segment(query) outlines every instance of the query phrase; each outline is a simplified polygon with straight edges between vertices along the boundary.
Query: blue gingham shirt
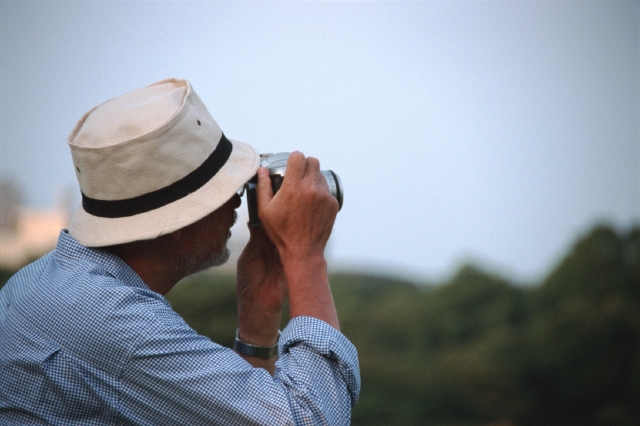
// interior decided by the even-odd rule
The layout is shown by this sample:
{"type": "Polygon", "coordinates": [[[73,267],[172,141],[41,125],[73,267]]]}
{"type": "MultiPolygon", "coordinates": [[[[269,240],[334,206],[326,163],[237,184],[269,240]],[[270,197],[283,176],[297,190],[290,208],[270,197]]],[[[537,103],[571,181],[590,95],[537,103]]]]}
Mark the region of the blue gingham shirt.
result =
{"type": "Polygon", "coordinates": [[[150,290],[133,270],[117,257],[103,251],[84,247],[63,230],[55,250],[21,270],[0,291],[0,424],[111,425],[236,425],[349,424],[351,406],[357,401],[360,388],[359,370],[356,350],[344,335],[320,320],[308,317],[293,318],[281,334],[275,378],[263,369],[253,367],[233,351],[197,334],[172,309],[164,297],[150,290]]]}

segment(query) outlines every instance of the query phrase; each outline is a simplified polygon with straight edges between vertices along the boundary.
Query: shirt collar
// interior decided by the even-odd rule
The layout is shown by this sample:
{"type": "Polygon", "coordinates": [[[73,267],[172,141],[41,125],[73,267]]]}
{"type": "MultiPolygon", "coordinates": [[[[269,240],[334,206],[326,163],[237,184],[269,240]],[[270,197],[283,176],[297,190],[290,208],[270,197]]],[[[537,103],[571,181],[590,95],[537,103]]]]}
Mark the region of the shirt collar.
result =
{"type": "Polygon", "coordinates": [[[86,247],[82,245],[73,237],[69,234],[67,229],[62,229],[55,250],[58,260],[63,263],[72,262],[89,262],[100,266],[111,276],[122,281],[130,286],[143,288],[149,291],[149,288],[134,270],[129,267],[124,261],[117,256],[106,251],[96,248],[86,247]]]}

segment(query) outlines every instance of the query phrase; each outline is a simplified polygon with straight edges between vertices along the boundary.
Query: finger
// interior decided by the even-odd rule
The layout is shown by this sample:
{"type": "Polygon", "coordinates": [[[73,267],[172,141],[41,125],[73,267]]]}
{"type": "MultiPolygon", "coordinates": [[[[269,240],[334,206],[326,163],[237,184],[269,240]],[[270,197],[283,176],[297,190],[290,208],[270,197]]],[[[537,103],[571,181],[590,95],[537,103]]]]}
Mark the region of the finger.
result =
{"type": "Polygon", "coordinates": [[[256,186],[256,195],[257,193],[258,204],[262,202],[269,202],[273,197],[273,191],[269,175],[269,171],[264,167],[260,167],[257,172],[258,180],[256,186]]]}
{"type": "Polygon", "coordinates": [[[304,154],[298,151],[293,151],[289,156],[287,162],[287,166],[285,178],[283,184],[289,179],[289,182],[295,181],[299,181],[303,179],[305,173],[306,163],[304,154]]]}
{"type": "Polygon", "coordinates": [[[319,171],[318,176],[318,183],[329,191],[329,187],[325,176],[321,173],[319,171]]]}
{"type": "Polygon", "coordinates": [[[306,159],[305,178],[309,177],[313,179],[317,179],[317,175],[320,174],[320,164],[318,159],[314,157],[307,157],[306,159]]]}
{"type": "Polygon", "coordinates": [[[314,157],[307,157],[307,165],[305,173],[305,179],[308,179],[316,185],[321,190],[328,190],[326,180],[320,170],[320,164],[318,159],[314,157]]]}
{"type": "Polygon", "coordinates": [[[271,180],[269,176],[269,172],[265,167],[260,167],[257,172],[258,179],[256,187],[256,195],[258,207],[258,212],[260,217],[260,211],[263,210],[267,203],[271,201],[273,197],[273,189],[271,184],[271,180]]]}

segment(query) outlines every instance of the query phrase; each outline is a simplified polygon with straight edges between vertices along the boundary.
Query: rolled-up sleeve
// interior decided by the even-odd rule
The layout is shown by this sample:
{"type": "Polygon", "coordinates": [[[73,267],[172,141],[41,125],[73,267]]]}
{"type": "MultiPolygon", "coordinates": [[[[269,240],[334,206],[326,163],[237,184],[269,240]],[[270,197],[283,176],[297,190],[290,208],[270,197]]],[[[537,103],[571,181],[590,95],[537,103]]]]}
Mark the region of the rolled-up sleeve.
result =
{"type": "Polygon", "coordinates": [[[360,390],[360,380],[359,367],[356,348],[344,335],[323,321],[310,317],[297,317],[292,319],[280,337],[279,352],[279,359],[276,365],[276,377],[289,388],[296,391],[307,388],[310,392],[326,396],[334,395],[331,406],[345,402],[343,390],[347,392],[349,408],[357,402],[360,390]],[[341,398],[340,403],[335,398],[341,398]]]}

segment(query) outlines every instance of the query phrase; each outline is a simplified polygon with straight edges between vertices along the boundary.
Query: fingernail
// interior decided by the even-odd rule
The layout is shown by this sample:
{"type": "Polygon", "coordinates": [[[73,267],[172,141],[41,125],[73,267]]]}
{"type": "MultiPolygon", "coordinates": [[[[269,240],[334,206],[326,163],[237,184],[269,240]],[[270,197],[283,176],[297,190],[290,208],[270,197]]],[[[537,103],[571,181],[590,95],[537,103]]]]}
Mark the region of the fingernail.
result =
{"type": "Polygon", "coordinates": [[[269,176],[268,175],[269,173],[267,169],[263,167],[259,167],[257,173],[259,177],[269,176]]]}

